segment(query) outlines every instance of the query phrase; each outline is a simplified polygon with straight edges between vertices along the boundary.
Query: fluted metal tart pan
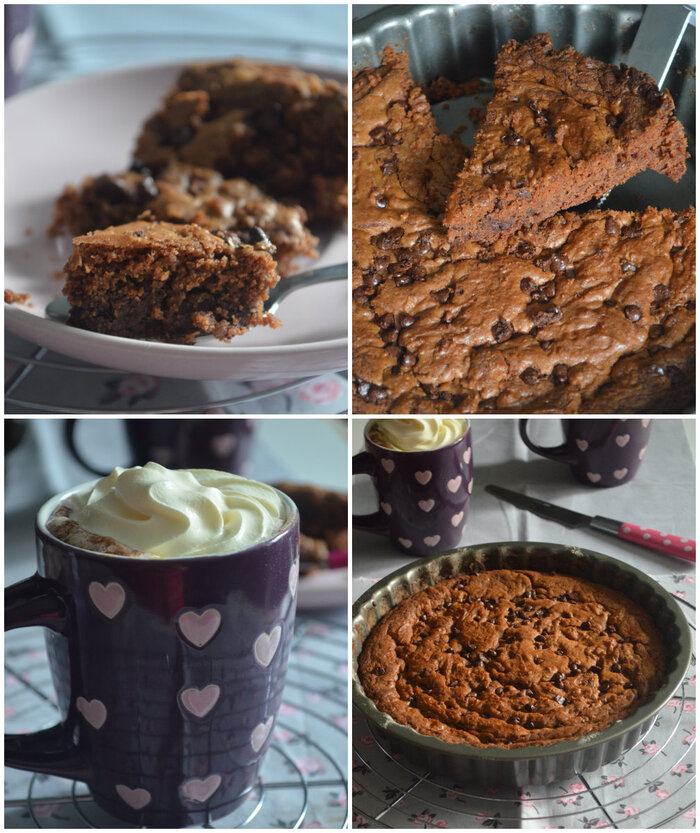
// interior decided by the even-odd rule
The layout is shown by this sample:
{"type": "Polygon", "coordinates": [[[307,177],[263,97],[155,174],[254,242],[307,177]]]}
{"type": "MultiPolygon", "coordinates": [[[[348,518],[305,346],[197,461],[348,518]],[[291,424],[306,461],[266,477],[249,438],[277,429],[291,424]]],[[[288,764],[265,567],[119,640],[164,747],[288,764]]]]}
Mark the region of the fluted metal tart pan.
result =
{"type": "Polygon", "coordinates": [[[593,771],[616,759],[640,740],[652,725],[657,714],[674,695],[684,678],[691,660],[692,640],[689,624],[675,599],[646,574],[611,557],[592,551],[558,544],[523,542],[502,542],[455,549],[432,558],[419,560],[387,576],[360,597],[353,607],[352,638],[353,669],[352,673],[353,703],[366,717],[379,740],[391,750],[434,774],[448,775],[457,782],[519,786],[551,783],[581,772],[593,771]],[[463,744],[454,744],[418,732],[395,721],[377,708],[364,692],[357,675],[357,659],[372,628],[389,610],[418,591],[455,576],[489,569],[529,569],[563,574],[596,582],[616,590],[639,604],[652,615],[667,650],[667,663],[661,685],[653,697],[631,715],[604,730],[570,741],[557,742],[549,745],[514,748],[479,748],[463,744]]]}

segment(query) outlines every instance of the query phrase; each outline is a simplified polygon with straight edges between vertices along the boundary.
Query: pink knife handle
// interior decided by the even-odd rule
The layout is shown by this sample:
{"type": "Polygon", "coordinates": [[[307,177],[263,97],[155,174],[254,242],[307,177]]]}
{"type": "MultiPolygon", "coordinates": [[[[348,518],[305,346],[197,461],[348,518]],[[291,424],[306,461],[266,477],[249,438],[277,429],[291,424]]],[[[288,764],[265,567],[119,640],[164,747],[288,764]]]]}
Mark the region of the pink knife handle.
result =
{"type": "Polygon", "coordinates": [[[657,551],[667,555],[695,562],[695,556],[696,544],[694,540],[682,538],[674,535],[663,535],[657,531],[649,529],[644,529],[634,524],[622,523],[617,534],[622,539],[657,551]]]}

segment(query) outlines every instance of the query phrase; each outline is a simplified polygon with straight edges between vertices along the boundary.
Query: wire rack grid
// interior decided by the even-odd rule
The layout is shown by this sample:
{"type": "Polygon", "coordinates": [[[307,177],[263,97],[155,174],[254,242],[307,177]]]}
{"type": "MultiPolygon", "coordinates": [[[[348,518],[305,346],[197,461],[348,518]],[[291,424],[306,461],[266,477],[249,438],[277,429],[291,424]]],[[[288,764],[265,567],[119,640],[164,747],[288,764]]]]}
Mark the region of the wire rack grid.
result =
{"type": "MultiPolygon", "coordinates": [[[[313,616],[298,615],[284,698],[258,782],[241,807],[225,817],[205,824],[203,828],[270,828],[293,829],[308,827],[346,828],[348,819],[347,746],[347,627],[345,611],[315,611],[313,616]]],[[[85,785],[59,778],[6,769],[5,800],[5,828],[123,828],[128,826],[98,809],[85,785]]],[[[40,629],[26,629],[7,634],[5,650],[5,710],[7,731],[19,731],[55,723],[57,709],[40,629]]]]}
{"type": "MultiPolygon", "coordinates": [[[[487,788],[461,784],[419,768],[388,749],[359,712],[353,712],[353,828],[479,828],[582,829],[601,828],[618,829],[693,828],[695,818],[695,658],[694,654],[690,669],[682,684],[646,734],[636,745],[617,760],[594,773],[578,773],[563,783],[517,789],[493,785],[487,788]]],[[[681,602],[691,628],[695,633],[695,604],[686,599],[685,587],[695,587],[692,576],[673,576],[663,581],[681,602]]]]}

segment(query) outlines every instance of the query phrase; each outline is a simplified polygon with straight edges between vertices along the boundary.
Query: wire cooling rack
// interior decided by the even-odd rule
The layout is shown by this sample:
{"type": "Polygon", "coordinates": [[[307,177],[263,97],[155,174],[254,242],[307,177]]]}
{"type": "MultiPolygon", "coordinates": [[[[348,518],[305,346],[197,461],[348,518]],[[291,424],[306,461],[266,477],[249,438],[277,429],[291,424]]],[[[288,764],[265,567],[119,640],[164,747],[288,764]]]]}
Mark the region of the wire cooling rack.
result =
{"type": "Polygon", "coordinates": [[[290,395],[299,388],[316,381],[320,394],[310,393],[307,397],[315,413],[345,413],[347,406],[344,375],[332,374],[321,377],[305,377],[277,382],[195,381],[148,376],[81,363],[8,334],[5,347],[6,370],[5,395],[6,413],[42,412],[80,414],[198,413],[213,409],[227,409],[230,413],[254,403],[260,412],[280,413],[297,411],[290,395]]]}
{"type": "MultiPolygon", "coordinates": [[[[298,614],[284,698],[273,734],[273,740],[264,761],[259,782],[244,804],[230,815],[202,826],[206,828],[346,828],[348,816],[347,750],[347,618],[344,610],[298,614]]],[[[123,828],[128,826],[98,809],[85,785],[58,778],[5,769],[5,828],[123,828]]],[[[5,725],[8,732],[24,731],[55,723],[57,710],[41,630],[35,628],[7,633],[5,645],[5,725]]]]}
{"type": "MultiPolygon", "coordinates": [[[[495,784],[487,788],[461,784],[420,769],[385,747],[360,712],[353,714],[353,828],[518,828],[547,829],[570,828],[651,829],[665,827],[678,829],[695,827],[695,654],[683,683],[644,737],[620,758],[596,772],[577,774],[565,782],[519,790],[495,784]]],[[[694,577],[677,574],[660,580],[680,601],[694,633],[695,629],[694,577]]]]}

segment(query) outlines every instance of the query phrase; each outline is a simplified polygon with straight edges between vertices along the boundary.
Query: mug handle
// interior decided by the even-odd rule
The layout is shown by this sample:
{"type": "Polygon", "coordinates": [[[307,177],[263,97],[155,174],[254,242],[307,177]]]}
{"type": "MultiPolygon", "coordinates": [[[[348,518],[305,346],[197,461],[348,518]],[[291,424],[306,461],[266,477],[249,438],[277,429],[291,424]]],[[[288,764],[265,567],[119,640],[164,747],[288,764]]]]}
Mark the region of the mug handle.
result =
{"type": "MultiPolygon", "coordinates": [[[[389,530],[388,525],[382,513],[379,510],[373,513],[362,515],[353,514],[352,519],[353,528],[382,535],[389,535],[389,530]]],[[[366,474],[370,476],[376,484],[376,460],[368,451],[363,451],[352,457],[352,474],[366,474]]]]}
{"type": "MultiPolygon", "coordinates": [[[[84,781],[89,777],[89,768],[72,739],[69,730],[64,725],[58,724],[50,728],[29,734],[5,735],[5,763],[11,767],[84,781]]],[[[30,577],[5,589],[5,631],[23,627],[38,626],[46,627],[59,633],[66,634],[69,626],[69,616],[66,604],[51,582],[35,573],[30,577]]]]}
{"type": "Polygon", "coordinates": [[[539,446],[531,441],[527,434],[527,427],[528,419],[519,419],[519,432],[522,440],[530,450],[539,455],[552,460],[563,463],[572,464],[576,462],[576,457],[569,449],[565,442],[558,446],[545,447],[539,446]]]}
{"type": "Polygon", "coordinates": [[[75,433],[78,420],[74,419],[65,420],[65,436],[66,442],[75,459],[85,468],[101,477],[107,476],[111,473],[111,469],[108,471],[101,470],[96,468],[84,458],[77,446],[75,439],[75,433]]]}

